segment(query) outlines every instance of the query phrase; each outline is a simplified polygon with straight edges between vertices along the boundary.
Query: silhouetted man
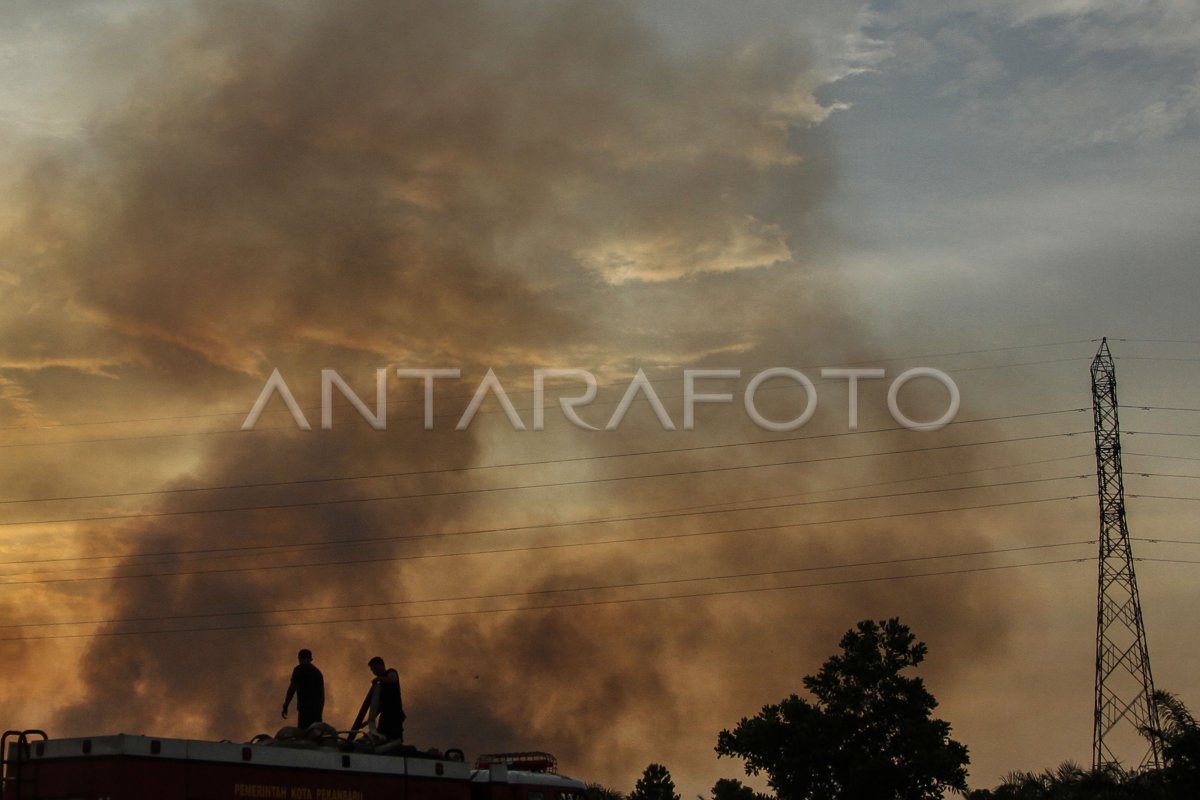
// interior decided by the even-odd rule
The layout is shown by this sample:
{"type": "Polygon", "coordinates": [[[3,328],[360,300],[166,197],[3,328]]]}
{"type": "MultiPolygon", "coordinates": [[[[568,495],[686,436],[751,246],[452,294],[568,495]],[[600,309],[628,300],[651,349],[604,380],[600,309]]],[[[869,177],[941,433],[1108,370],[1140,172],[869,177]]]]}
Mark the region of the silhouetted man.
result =
{"type": "Polygon", "coordinates": [[[315,722],[321,722],[325,698],[323,676],[319,669],[312,662],[312,652],[308,649],[301,649],[298,653],[298,664],[293,670],[290,682],[282,709],[282,718],[287,719],[288,709],[293,697],[297,696],[298,727],[306,728],[315,722]]]}
{"type": "Polygon", "coordinates": [[[403,740],[403,724],[406,717],[402,704],[400,681],[397,671],[386,667],[384,660],[377,655],[369,661],[368,665],[375,677],[351,729],[358,730],[366,723],[370,732],[379,734],[390,740],[403,740]]]}

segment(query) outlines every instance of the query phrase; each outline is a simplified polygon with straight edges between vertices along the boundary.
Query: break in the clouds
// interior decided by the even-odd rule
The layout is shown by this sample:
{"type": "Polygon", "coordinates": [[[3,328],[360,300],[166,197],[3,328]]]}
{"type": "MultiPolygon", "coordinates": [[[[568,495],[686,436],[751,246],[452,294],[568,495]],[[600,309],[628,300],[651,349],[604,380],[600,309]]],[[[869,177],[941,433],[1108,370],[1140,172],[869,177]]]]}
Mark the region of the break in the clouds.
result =
{"type": "Polygon", "coordinates": [[[841,252],[855,285],[873,297],[879,316],[905,320],[947,297],[946,312],[930,315],[946,331],[965,325],[1001,336],[1052,320],[1089,332],[1099,323],[1137,328],[1140,320],[1155,319],[1165,326],[1192,325],[1189,298],[1196,292],[1193,267],[1196,169],[1200,12],[1190,3],[1020,2],[942,4],[913,1],[871,4],[859,19],[859,35],[884,55],[871,70],[855,73],[824,89],[823,99],[851,106],[828,121],[845,157],[836,218],[854,217],[857,224],[838,228],[846,247],[841,252]]]}
{"type": "Polygon", "coordinates": [[[953,109],[957,123],[992,147],[1012,148],[1015,157],[1040,158],[1109,145],[1153,144],[1196,130],[1200,103],[1200,57],[1195,46],[1200,39],[1200,12],[1193,3],[1165,1],[1135,4],[1117,2],[1013,2],[957,4],[950,14],[940,4],[918,2],[874,3],[861,20],[863,36],[886,44],[890,57],[881,68],[901,75],[953,109]]]}

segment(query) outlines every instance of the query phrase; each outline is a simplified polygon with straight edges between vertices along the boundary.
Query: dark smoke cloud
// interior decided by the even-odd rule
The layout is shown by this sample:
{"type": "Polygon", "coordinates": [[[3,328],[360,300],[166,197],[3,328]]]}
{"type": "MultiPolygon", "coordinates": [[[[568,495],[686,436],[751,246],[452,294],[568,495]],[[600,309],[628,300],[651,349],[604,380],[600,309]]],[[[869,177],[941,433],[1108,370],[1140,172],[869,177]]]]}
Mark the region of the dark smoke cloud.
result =
{"type": "MultiPolygon", "coordinates": [[[[19,189],[21,213],[3,231],[18,255],[0,343],[6,363],[0,397],[13,420],[62,422],[78,418],[52,398],[85,397],[93,415],[131,419],[248,408],[268,373],[278,366],[308,408],[317,404],[318,370],[333,366],[367,398],[376,367],[461,366],[465,381],[446,389],[445,411],[457,414],[485,368],[494,366],[522,390],[534,365],[582,366],[606,378],[679,365],[802,366],[871,357],[871,347],[824,257],[820,206],[835,176],[803,43],[777,33],[688,56],[667,50],[628,4],[410,1],[305,6],[225,3],[149,15],[105,36],[95,55],[127,82],[128,93],[98,109],[84,140],[39,152],[19,189]]],[[[628,788],[646,761],[664,761],[699,786],[735,766],[712,764],[715,731],[792,690],[857,618],[900,613],[977,654],[999,645],[999,623],[972,630],[967,621],[989,612],[966,582],[938,584],[957,600],[885,585],[473,615],[459,611],[628,597],[628,592],[561,593],[568,588],[714,574],[894,556],[946,538],[965,543],[982,535],[931,522],[916,533],[898,523],[863,524],[835,535],[750,533],[648,544],[407,560],[398,557],[604,538],[631,531],[619,525],[317,549],[228,560],[144,554],[248,544],[319,543],[578,519],[816,490],[832,475],[861,484],[911,475],[895,461],[839,473],[774,469],[557,489],[180,516],[56,528],[81,551],[122,553],[121,573],[252,565],[259,571],[129,579],[59,588],[39,605],[47,616],[165,617],[237,612],[239,617],[189,620],[198,628],[343,618],[338,624],[95,638],[62,682],[62,706],[47,724],[58,736],[120,730],[241,739],[274,727],[294,650],[311,646],[330,683],[330,721],[348,726],[377,652],[400,668],[417,745],[556,750],[569,771],[628,788]],[[527,597],[274,614],[273,610],[514,593],[527,597]],[[301,564],[336,557],[377,561],[322,569],[301,564]],[[426,613],[420,620],[364,619],[426,613]]],[[[235,433],[240,417],[214,418],[205,434],[37,453],[9,473],[14,496],[224,485],[466,466],[766,437],[732,407],[707,417],[708,431],[664,436],[641,407],[616,434],[587,435],[560,426],[536,440],[510,433],[496,414],[461,432],[419,429],[419,387],[392,382],[391,429],[375,433],[342,407],[335,431],[235,433]]],[[[755,462],[764,452],[719,451],[528,469],[105,500],[104,513],[161,512],[433,492],[755,462]]],[[[736,514],[654,521],[640,531],[685,533],[749,525],[736,514]]],[[[21,671],[32,674],[54,645],[27,645],[21,671]]],[[[107,625],[107,634],[171,626],[167,621],[107,625]]],[[[600,425],[620,390],[587,412],[600,425]]],[[[766,526],[798,515],[782,511],[754,515],[766,526]]],[[[793,442],[771,457],[815,453],[793,442]]],[[[787,417],[789,400],[763,406],[787,417]]]]}

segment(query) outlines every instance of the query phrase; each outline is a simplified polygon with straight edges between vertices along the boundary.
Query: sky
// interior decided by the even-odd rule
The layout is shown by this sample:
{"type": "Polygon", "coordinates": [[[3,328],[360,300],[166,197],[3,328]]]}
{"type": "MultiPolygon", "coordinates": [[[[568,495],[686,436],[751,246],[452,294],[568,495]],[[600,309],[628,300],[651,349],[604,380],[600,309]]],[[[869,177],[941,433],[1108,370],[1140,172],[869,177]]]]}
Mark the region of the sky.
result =
{"type": "MultiPolygon", "coordinates": [[[[969,755],[972,787],[993,787],[1007,772],[1091,762],[1098,517],[1088,364],[1105,336],[1116,359],[1131,530],[1155,685],[1200,706],[1195,614],[1200,270],[1200,8],[1183,0],[1001,0],[853,2],[211,2],[100,0],[87,4],[12,2],[0,11],[0,506],[0,724],[70,736],[122,732],[242,741],[274,729],[296,649],[310,647],[327,680],[326,720],[348,728],[379,654],[402,675],[411,744],[468,751],[551,750],[566,773],[628,792],[649,762],[666,764],[684,798],[706,796],[717,778],[744,777],[741,762],[715,757],[716,733],[795,692],[858,620],[900,617],[930,649],[920,672],[969,755]],[[962,401],[950,425],[909,431],[889,409],[889,388],[902,418],[930,422],[949,411],[950,390],[929,377],[895,381],[913,367],[944,372],[962,401]],[[387,410],[373,425],[333,384],[323,426],[322,370],[332,370],[373,415],[381,384],[387,410]],[[277,369],[309,431],[274,391],[256,421],[247,417],[277,369]],[[702,370],[694,391],[729,396],[685,412],[686,370],[702,370]],[[848,382],[821,369],[883,369],[858,384],[855,426],[848,382]],[[596,397],[565,412],[559,399],[585,396],[584,373],[596,378],[596,397]],[[396,369],[460,371],[425,383],[396,369]],[[535,372],[574,370],[545,378],[538,424],[535,372]]],[[[1117,743],[1134,763],[1142,756],[1133,736],[1117,743]]]]}

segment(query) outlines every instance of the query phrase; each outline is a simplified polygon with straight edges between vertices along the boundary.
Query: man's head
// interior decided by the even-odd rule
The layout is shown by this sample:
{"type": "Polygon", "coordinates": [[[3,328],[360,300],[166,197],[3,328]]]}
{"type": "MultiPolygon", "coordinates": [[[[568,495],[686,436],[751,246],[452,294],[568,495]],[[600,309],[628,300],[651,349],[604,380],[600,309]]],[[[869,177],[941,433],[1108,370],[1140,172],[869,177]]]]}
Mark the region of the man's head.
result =
{"type": "Polygon", "coordinates": [[[306,648],[299,650],[298,655],[297,654],[298,661],[302,663],[311,662],[313,657],[311,650],[306,648]]]}
{"type": "Polygon", "coordinates": [[[382,657],[376,656],[368,661],[368,666],[374,675],[379,676],[383,676],[386,671],[386,666],[382,657]]]}

